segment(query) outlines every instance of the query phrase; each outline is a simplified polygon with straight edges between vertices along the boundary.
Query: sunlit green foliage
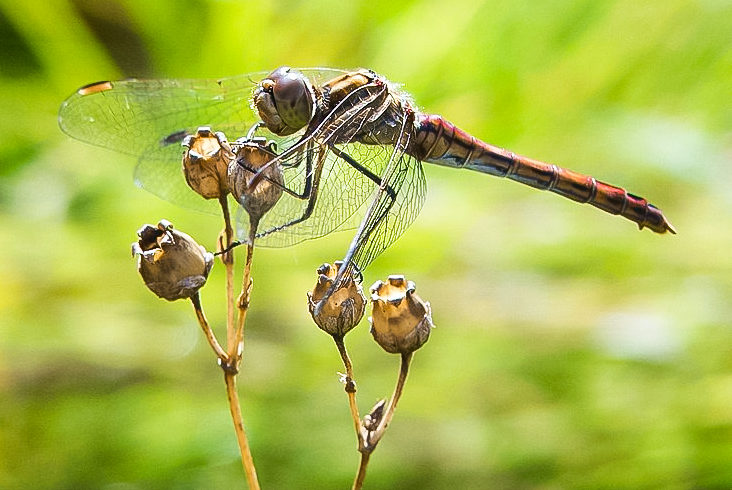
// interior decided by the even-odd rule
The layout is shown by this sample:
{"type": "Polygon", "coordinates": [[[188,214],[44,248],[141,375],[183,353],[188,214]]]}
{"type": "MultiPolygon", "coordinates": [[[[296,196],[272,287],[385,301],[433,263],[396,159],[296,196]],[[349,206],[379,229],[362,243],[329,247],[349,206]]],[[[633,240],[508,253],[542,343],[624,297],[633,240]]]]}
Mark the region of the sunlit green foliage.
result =
{"type": "MultiPolygon", "coordinates": [[[[218,366],[202,339],[190,306],[159,301],[143,287],[128,251],[138,226],[165,218],[213,249],[221,219],[192,214],[132,186],[133,159],[71,141],[58,130],[55,113],[63,99],[88,82],[125,77],[214,77],[291,66],[369,67],[404,85],[424,111],[439,113],[484,140],[624,186],[662,208],[680,234],[659,237],[619,218],[506,181],[442,168],[426,168],[430,195],[419,219],[399,241],[366,271],[366,286],[390,273],[405,273],[432,304],[436,331],[417,355],[393,425],[371,460],[367,489],[728,489],[732,487],[732,94],[732,3],[724,0],[583,1],[425,0],[192,1],[0,1],[0,252],[0,489],[163,489],[244,488],[244,484],[218,366]]],[[[348,489],[357,465],[356,443],[339,379],[340,362],[330,340],[308,318],[305,293],[314,284],[317,265],[343,257],[350,235],[340,234],[285,250],[258,250],[240,391],[263,489],[348,489]]],[[[399,363],[372,342],[365,323],[348,336],[364,411],[391,390],[399,363]]],[[[224,323],[222,269],[216,266],[202,297],[213,325],[224,323]]]]}

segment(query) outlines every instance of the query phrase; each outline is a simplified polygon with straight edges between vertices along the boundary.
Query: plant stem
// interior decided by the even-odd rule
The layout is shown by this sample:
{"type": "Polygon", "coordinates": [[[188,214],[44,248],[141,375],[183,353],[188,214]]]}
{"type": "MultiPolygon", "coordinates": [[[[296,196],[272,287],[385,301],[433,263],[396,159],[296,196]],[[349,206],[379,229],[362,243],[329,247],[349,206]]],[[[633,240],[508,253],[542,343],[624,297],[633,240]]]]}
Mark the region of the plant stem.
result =
{"type": "Polygon", "coordinates": [[[346,349],[343,336],[335,336],[334,334],[333,338],[343,362],[346,371],[345,388],[349,401],[349,406],[354,426],[358,441],[358,446],[360,449],[363,445],[365,436],[356,401],[356,385],[353,379],[353,371],[352,364],[346,349]]]}
{"type": "Polygon", "coordinates": [[[231,346],[235,341],[234,316],[234,257],[233,250],[229,250],[233,240],[233,231],[227,197],[226,195],[219,197],[219,202],[222,209],[225,227],[223,233],[224,237],[223,244],[220,236],[219,245],[220,251],[228,250],[221,255],[221,260],[225,267],[226,306],[227,310],[227,346],[231,346]]]}
{"type": "Polygon", "coordinates": [[[371,454],[375,449],[392,419],[398,402],[402,394],[406,381],[412,356],[412,352],[401,355],[401,360],[400,371],[393,395],[390,400],[384,416],[379,422],[377,427],[372,431],[367,432],[363,445],[358,446],[361,454],[361,459],[358,471],[353,485],[352,490],[359,490],[362,486],[371,454]]]}
{"type": "Polygon", "coordinates": [[[251,289],[251,267],[253,256],[253,239],[247,247],[247,256],[245,265],[242,292],[237,302],[239,313],[238,320],[235,324],[234,285],[234,251],[229,249],[233,241],[233,230],[226,196],[222,196],[219,200],[223,213],[225,225],[224,232],[224,243],[220,243],[220,250],[229,250],[222,254],[221,258],[226,270],[227,337],[227,353],[219,345],[224,357],[219,354],[220,364],[223,370],[228,402],[243,466],[248,484],[250,490],[260,490],[257,476],[243,421],[241,407],[236,385],[236,378],[238,374],[242,353],[243,331],[249,300],[249,293],[251,289]]]}
{"type": "Polygon", "coordinates": [[[360,460],[359,467],[356,478],[353,483],[352,490],[359,490],[362,488],[365,478],[366,474],[366,470],[370,459],[371,452],[361,452],[361,456],[360,460]]]}
{"type": "Polygon", "coordinates": [[[230,410],[239,447],[243,466],[249,489],[250,490],[260,490],[257,475],[243,423],[243,419],[241,411],[239,399],[236,386],[236,379],[237,373],[224,370],[224,377],[230,410]]]}
{"type": "MultiPolygon", "coordinates": [[[[242,291],[237,301],[239,313],[236,325],[231,324],[228,348],[229,363],[224,370],[225,380],[230,410],[245,473],[250,490],[259,490],[259,485],[253,460],[244,427],[242,413],[236,386],[236,378],[238,374],[242,356],[243,344],[243,332],[248,308],[252,282],[251,277],[251,267],[253,259],[254,242],[251,238],[247,247],[247,253],[242,282],[242,291]]],[[[252,225],[251,237],[256,234],[256,226],[252,225]]]]}
{"type": "Polygon", "coordinates": [[[244,332],[244,326],[249,305],[251,289],[253,284],[251,276],[251,269],[253,260],[254,246],[254,240],[258,223],[254,220],[250,220],[250,234],[247,246],[247,252],[242,281],[242,290],[237,300],[237,307],[239,312],[236,326],[233,337],[233,343],[228,345],[229,349],[228,352],[230,357],[236,360],[237,369],[241,359],[241,355],[244,332]]]}
{"type": "Polygon", "coordinates": [[[191,298],[198,321],[209,344],[214,351],[222,365],[228,362],[229,357],[219,343],[206,318],[201,304],[199,292],[196,292],[191,298]]]}
{"type": "Polygon", "coordinates": [[[370,438],[371,446],[374,448],[382,436],[392,419],[405,385],[413,353],[411,351],[410,353],[402,354],[401,359],[400,371],[396,386],[385,414],[374,433],[370,438]]]}

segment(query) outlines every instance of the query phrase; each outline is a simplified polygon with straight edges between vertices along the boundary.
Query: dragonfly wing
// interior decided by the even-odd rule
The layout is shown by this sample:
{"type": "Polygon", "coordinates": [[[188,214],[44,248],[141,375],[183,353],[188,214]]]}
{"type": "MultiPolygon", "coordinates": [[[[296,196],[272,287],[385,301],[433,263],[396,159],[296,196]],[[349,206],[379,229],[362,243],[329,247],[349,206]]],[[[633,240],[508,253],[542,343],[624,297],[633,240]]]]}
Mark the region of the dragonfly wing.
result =
{"type": "Polygon", "coordinates": [[[171,136],[203,126],[217,127],[233,123],[250,126],[256,121],[255,117],[248,104],[255,83],[249,74],[217,80],[175,79],[143,80],[133,79],[111,82],[103,82],[80,89],[63,103],[59,112],[59,123],[63,131],[74,138],[95,145],[138,156],[171,136]]]}
{"type": "MultiPolygon", "coordinates": [[[[366,89],[359,89],[349,104],[342,103],[330,112],[310,134],[305,134],[299,142],[288,147],[277,159],[285,175],[285,185],[291,193],[285,194],[274,208],[268,212],[260,223],[258,243],[265,246],[288,246],[310,238],[322,237],[338,229],[354,228],[365,211],[365,203],[372,195],[391,152],[388,146],[367,145],[351,141],[357,132],[376,114],[373,105],[383,93],[384,87],[371,86],[366,89]],[[300,194],[300,199],[290,194],[300,194]]],[[[249,235],[246,230],[247,219],[238,220],[240,237],[249,235]]]]}
{"type": "MultiPolygon", "coordinates": [[[[267,72],[258,72],[217,79],[131,79],[109,82],[100,82],[83,87],[64,101],[59,110],[59,124],[62,130],[73,138],[98,146],[137,156],[172,135],[186,131],[192,131],[201,126],[209,126],[216,131],[221,131],[223,126],[237,124],[248,128],[259,119],[249,106],[253,91],[259,81],[266,76],[267,72]]],[[[338,70],[318,69],[303,69],[304,73],[319,83],[325,78],[336,76],[344,72],[338,70]]],[[[243,133],[235,135],[227,134],[230,139],[246,135],[246,128],[243,133]]]]}
{"type": "Polygon", "coordinates": [[[335,133],[330,126],[322,126],[321,137],[332,145],[345,140],[369,143],[361,147],[377,149],[374,157],[356,158],[355,162],[376,177],[376,182],[371,178],[373,193],[363,219],[344,259],[346,267],[341,270],[339,282],[346,274],[360,273],[402,234],[416,218],[424,202],[426,194],[426,183],[420,162],[406,153],[414,132],[414,112],[406,110],[388,92],[388,86],[381,84],[367,84],[350,93],[334,112],[333,121],[343,122],[344,130],[335,133]],[[391,140],[392,144],[374,144],[391,140]],[[359,106],[358,110],[352,108],[353,103],[359,106]]]}
{"type": "MultiPolygon", "coordinates": [[[[180,143],[185,136],[194,133],[198,127],[209,126],[214,131],[223,131],[230,141],[245,135],[258,118],[250,108],[250,99],[257,82],[266,76],[267,72],[260,72],[219,79],[160,79],[154,80],[132,79],[92,84],[81,88],[64,102],[59,111],[59,125],[64,132],[77,140],[139,157],[139,162],[135,172],[135,181],[140,186],[164,199],[191,209],[207,212],[216,212],[216,205],[199,198],[188,189],[182,174],[180,143]]],[[[301,70],[317,83],[339,75],[343,71],[318,68],[301,70]]],[[[291,138],[285,139],[270,135],[282,149],[291,146],[295,140],[291,138]]]]}
{"type": "Polygon", "coordinates": [[[78,140],[139,157],[134,177],[137,185],[168,201],[193,210],[217,214],[219,204],[204,200],[187,187],[182,171],[181,160],[183,153],[181,142],[186,135],[193,134],[199,126],[210,126],[215,131],[223,131],[230,139],[245,135],[256,119],[248,105],[254,83],[248,74],[219,80],[192,80],[184,79],[138,80],[134,79],[96,84],[80,89],[63,103],[59,112],[59,123],[63,131],[78,140]]]}
{"type": "Polygon", "coordinates": [[[348,267],[342,270],[357,273],[364,270],[370,263],[390,246],[411,224],[416,218],[424,204],[426,193],[426,183],[422,167],[419,161],[405,153],[404,146],[399,145],[391,148],[391,154],[386,168],[381,175],[382,184],[378,188],[344,260],[348,267]]]}
{"type": "MultiPolygon", "coordinates": [[[[293,192],[304,192],[306,176],[306,159],[310,159],[313,168],[317,165],[322,165],[322,170],[317,183],[317,194],[314,207],[309,217],[295,224],[284,226],[305,215],[308,205],[307,196],[300,198],[284,193],[275,207],[262,218],[259,225],[258,245],[272,247],[283,247],[290,246],[305,240],[324,236],[335,231],[355,228],[365,213],[369,200],[374,194],[376,183],[337,154],[329,146],[313,145],[309,151],[297,156],[300,160],[298,166],[284,167],[285,185],[293,192]]],[[[339,149],[360,162],[367,162],[371,166],[388,158],[389,148],[352,143],[347,145],[339,145],[339,149]]],[[[246,230],[248,218],[242,215],[238,221],[238,232],[241,238],[249,235],[246,230]]],[[[287,158],[281,163],[288,164],[287,158]]]]}
{"type": "Polygon", "coordinates": [[[184,150],[179,143],[162,146],[157,145],[144,153],[139,160],[134,173],[134,181],[137,186],[146,190],[165,200],[176,204],[184,208],[209,214],[220,215],[222,211],[217,200],[206,200],[190,188],[185,180],[182,168],[182,157],[184,150]]]}

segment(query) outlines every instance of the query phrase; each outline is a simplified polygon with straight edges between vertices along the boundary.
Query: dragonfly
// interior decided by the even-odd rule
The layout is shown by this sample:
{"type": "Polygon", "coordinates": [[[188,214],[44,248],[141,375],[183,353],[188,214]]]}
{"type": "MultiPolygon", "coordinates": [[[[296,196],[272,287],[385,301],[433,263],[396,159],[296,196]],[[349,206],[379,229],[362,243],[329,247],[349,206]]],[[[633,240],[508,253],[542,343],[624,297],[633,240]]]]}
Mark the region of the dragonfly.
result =
{"type": "MultiPolygon", "coordinates": [[[[285,191],[278,202],[259,222],[255,238],[263,246],[284,247],[340,230],[357,228],[338,274],[358,275],[399,237],[416,218],[424,202],[426,191],[423,162],[502,177],[618,215],[659,234],[676,232],[659,208],[621,188],[553,164],[532,159],[484,142],[440,116],[420,112],[408,92],[371,70],[299,69],[281,67],[271,72],[250,73],[221,79],[132,79],[100,82],[81,87],[60,106],[59,123],[63,131],[75,139],[138,157],[134,182],[168,201],[199,211],[217,213],[216,203],[202,199],[187,187],[181,171],[181,142],[205,126],[232,138],[248,135],[240,141],[240,146],[253,139],[268,140],[269,161],[255,173],[251,186],[257,185],[267,167],[278,166],[281,179],[277,182],[285,191]]],[[[244,240],[248,235],[247,220],[240,216],[237,222],[238,236],[244,240]]]]}

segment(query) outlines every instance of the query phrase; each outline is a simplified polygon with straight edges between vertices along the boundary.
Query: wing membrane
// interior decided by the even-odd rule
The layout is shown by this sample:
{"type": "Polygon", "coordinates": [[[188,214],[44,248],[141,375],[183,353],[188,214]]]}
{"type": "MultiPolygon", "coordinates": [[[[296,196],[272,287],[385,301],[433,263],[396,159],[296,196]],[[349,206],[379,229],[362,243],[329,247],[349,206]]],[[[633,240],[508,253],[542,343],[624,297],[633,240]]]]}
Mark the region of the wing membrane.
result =
{"type": "Polygon", "coordinates": [[[347,267],[342,270],[341,279],[345,273],[354,274],[364,270],[369,264],[392,244],[414,221],[422,208],[426,195],[426,182],[421,164],[405,152],[412,135],[410,130],[413,120],[411,114],[401,114],[401,128],[398,145],[378,147],[390,152],[381,162],[383,166],[380,170],[381,184],[376,190],[369,207],[357,232],[352,241],[344,261],[347,267]]]}
{"type": "MultiPolygon", "coordinates": [[[[80,89],[63,103],[59,111],[59,125],[64,132],[75,139],[131,155],[140,156],[171,135],[185,130],[193,131],[200,126],[209,126],[220,132],[224,126],[236,125],[244,132],[234,135],[226,133],[231,140],[246,134],[247,129],[258,120],[250,108],[250,99],[257,82],[266,76],[267,72],[259,72],[218,79],[132,79],[94,84],[80,89]]],[[[318,69],[300,70],[317,82],[344,73],[338,70],[318,69]]]]}
{"type": "MultiPolygon", "coordinates": [[[[182,174],[181,159],[183,152],[180,143],[185,135],[194,134],[199,126],[209,126],[215,131],[223,131],[230,141],[245,135],[257,119],[250,107],[250,98],[257,82],[267,75],[267,71],[219,79],[158,79],[154,80],[132,79],[94,84],[81,88],[63,103],[59,112],[59,124],[62,130],[70,136],[81,141],[138,157],[134,178],[137,185],[166,200],[186,208],[218,215],[219,209],[217,203],[205,200],[189,189],[182,174]]],[[[305,69],[306,73],[317,82],[344,73],[338,70],[318,69],[305,69]]],[[[280,138],[270,135],[282,149],[288,147],[296,138],[280,138]]]]}
{"type": "MultiPolygon", "coordinates": [[[[307,239],[323,236],[335,230],[353,228],[366,216],[349,251],[349,258],[361,270],[395,240],[415,218],[423,202],[425,184],[420,165],[398,147],[361,143],[364,129],[376,121],[383,104],[384,87],[369,86],[346,99],[310,134],[299,133],[287,138],[279,138],[266,131],[261,131],[275,141],[281,152],[280,160],[288,189],[276,206],[261,220],[259,245],[280,247],[292,245],[307,239]],[[317,200],[309,218],[289,227],[283,226],[303,215],[308,207],[305,184],[320,165],[317,200]]],[[[266,71],[215,80],[164,79],[158,80],[133,79],[92,85],[78,91],[62,104],[59,114],[59,123],[63,131],[75,139],[139,157],[134,177],[137,184],[164,199],[187,208],[218,214],[218,203],[213,200],[206,201],[188,188],[181,170],[181,139],[203,125],[224,132],[230,142],[245,134],[258,119],[249,106],[252,92],[266,71]]],[[[338,70],[304,69],[304,73],[317,85],[344,73],[338,70]]],[[[247,220],[241,215],[238,220],[239,236],[246,237],[247,220]]]]}
{"type": "MultiPolygon", "coordinates": [[[[319,183],[318,195],[311,217],[301,222],[283,229],[283,225],[303,215],[308,205],[308,200],[284,194],[276,206],[263,217],[259,225],[260,234],[257,240],[258,245],[273,247],[283,247],[290,246],[308,239],[324,236],[336,230],[352,229],[358,225],[376,188],[375,182],[339,157],[329,147],[316,145],[310,151],[299,156],[303,159],[310,157],[315,161],[321,158],[323,167],[319,183]]],[[[357,161],[374,169],[380,169],[391,150],[387,147],[371,146],[357,143],[339,146],[357,161]]],[[[291,189],[297,189],[305,180],[305,164],[286,168],[284,172],[286,185],[291,189]]],[[[247,216],[240,216],[238,222],[238,232],[241,239],[247,236],[247,216]]]]}

